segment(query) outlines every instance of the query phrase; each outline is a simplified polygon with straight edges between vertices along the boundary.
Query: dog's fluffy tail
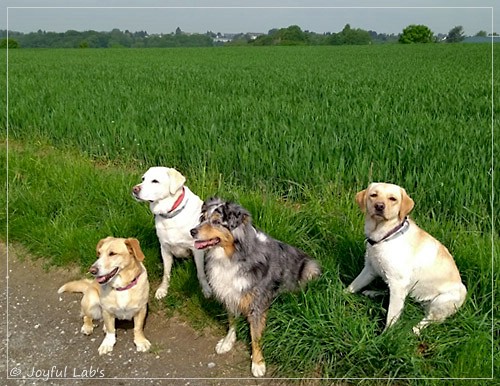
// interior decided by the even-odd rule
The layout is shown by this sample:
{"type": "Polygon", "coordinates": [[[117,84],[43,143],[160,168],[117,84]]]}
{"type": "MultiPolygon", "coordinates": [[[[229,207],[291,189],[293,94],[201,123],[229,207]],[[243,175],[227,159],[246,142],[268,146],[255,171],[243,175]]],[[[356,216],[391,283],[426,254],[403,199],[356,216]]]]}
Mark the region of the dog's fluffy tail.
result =
{"type": "Polygon", "coordinates": [[[322,272],[321,273],[321,268],[317,261],[312,259],[306,261],[302,268],[300,272],[300,277],[299,281],[301,285],[320,276],[322,272]]]}
{"type": "Polygon", "coordinates": [[[75,292],[84,293],[87,289],[93,282],[92,280],[88,279],[81,279],[83,280],[72,281],[65,284],[58,289],[58,293],[60,294],[64,292],[75,292]]]}

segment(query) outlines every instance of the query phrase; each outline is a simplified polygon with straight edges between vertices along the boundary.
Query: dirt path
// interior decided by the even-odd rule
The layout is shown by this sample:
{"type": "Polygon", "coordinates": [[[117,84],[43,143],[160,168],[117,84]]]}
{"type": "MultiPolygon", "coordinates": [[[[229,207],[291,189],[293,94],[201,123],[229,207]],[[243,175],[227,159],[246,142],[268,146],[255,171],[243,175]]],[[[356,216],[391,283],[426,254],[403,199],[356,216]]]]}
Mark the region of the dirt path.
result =
{"type": "Polygon", "coordinates": [[[56,294],[60,285],[79,276],[78,270],[54,268],[47,270],[43,268],[43,261],[34,261],[26,257],[21,248],[10,246],[7,260],[5,244],[0,244],[1,267],[0,272],[3,278],[9,278],[1,293],[0,309],[7,318],[3,318],[0,327],[2,336],[7,338],[8,345],[1,345],[0,356],[8,359],[0,361],[0,372],[7,385],[58,385],[62,384],[145,385],[272,385],[289,383],[278,379],[257,380],[252,378],[250,370],[250,355],[246,346],[240,342],[229,354],[217,355],[213,349],[220,337],[209,331],[202,332],[196,331],[178,317],[168,319],[158,313],[149,313],[144,333],[152,343],[152,350],[147,353],[136,353],[133,341],[132,323],[117,324],[117,342],[111,355],[99,356],[97,350],[103,337],[100,325],[91,336],[85,336],[79,332],[81,325],[79,314],[81,297],[77,294],[56,294]]]}

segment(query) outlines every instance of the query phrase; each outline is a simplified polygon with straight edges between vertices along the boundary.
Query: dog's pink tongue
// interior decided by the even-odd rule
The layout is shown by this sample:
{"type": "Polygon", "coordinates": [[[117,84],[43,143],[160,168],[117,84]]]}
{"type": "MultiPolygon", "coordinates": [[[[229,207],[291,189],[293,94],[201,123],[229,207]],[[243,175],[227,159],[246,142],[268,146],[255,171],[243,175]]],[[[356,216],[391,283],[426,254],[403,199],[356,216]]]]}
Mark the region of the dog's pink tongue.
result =
{"type": "Polygon", "coordinates": [[[209,243],[206,241],[197,241],[199,240],[195,241],[195,248],[198,249],[203,249],[207,247],[209,243]]]}
{"type": "Polygon", "coordinates": [[[96,281],[99,283],[102,283],[106,281],[107,280],[107,276],[106,275],[104,276],[96,277],[96,281]]]}
{"type": "Polygon", "coordinates": [[[215,246],[220,242],[220,239],[218,238],[213,238],[215,239],[205,240],[196,240],[195,243],[195,248],[200,249],[204,249],[208,247],[215,246]]]}

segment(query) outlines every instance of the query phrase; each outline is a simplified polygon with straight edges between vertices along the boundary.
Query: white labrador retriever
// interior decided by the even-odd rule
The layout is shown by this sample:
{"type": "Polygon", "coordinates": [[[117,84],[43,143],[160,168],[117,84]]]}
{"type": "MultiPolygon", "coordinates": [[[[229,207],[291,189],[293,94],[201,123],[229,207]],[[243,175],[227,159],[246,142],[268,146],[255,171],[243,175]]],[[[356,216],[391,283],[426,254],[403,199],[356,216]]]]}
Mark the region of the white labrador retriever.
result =
{"type": "MultiPolygon", "coordinates": [[[[405,298],[409,295],[419,302],[426,303],[426,316],[412,330],[417,334],[430,323],[442,321],[454,313],[464,302],[466,295],[466,287],[462,284],[459,272],[451,254],[442,244],[415,224],[407,216],[413,208],[414,203],[403,188],[396,185],[384,183],[371,183],[369,187],[356,195],[356,202],[365,214],[365,234],[367,238],[366,245],[365,266],[361,272],[348,287],[345,291],[353,293],[357,292],[367,285],[377,276],[381,276],[389,286],[390,296],[386,325],[386,329],[394,324],[399,318],[403,310],[405,298]]],[[[372,291],[365,291],[365,295],[372,295],[372,291]]]]}
{"type": "Polygon", "coordinates": [[[168,291],[171,269],[173,262],[173,257],[187,257],[192,253],[196,265],[198,279],[205,297],[210,297],[212,291],[207,281],[204,268],[204,252],[194,247],[194,240],[189,231],[198,225],[201,212],[202,200],[196,195],[184,184],[186,180],[184,176],[173,168],[161,167],[150,167],[142,178],[142,183],[133,187],[132,194],[137,200],[149,202],[151,210],[155,217],[156,232],[159,239],[164,267],[164,272],[161,284],[154,295],[158,299],[165,297],[168,291]]]}

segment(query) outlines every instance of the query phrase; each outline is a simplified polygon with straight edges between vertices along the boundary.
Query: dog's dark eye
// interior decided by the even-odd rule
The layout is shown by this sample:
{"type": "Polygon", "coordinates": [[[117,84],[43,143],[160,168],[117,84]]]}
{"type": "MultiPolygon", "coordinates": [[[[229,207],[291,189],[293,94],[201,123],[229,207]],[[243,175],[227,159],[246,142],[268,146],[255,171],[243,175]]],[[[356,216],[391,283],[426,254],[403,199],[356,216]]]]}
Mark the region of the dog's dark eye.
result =
{"type": "Polygon", "coordinates": [[[221,221],[219,218],[216,218],[211,221],[213,225],[217,225],[215,226],[221,225],[222,222],[221,221]]]}
{"type": "Polygon", "coordinates": [[[372,193],[371,195],[370,193],[370,197],[374,198],[378,196],[377,195],[376,193],[372,193]]]}
{"type": "Polygon", "coordinates": [[[389,197],[389,200],[393,202],[396,202],[398,200],[394,197],[389,197]]]}
{"type": "Polygon", "coordinates": [[[142,176],[141,181],[144,182],[145,178],[143,177],[142,176]]]}
{"type": "Polygon", "coordinates": [[[159,183],[159,181],[155,179],[151,181],[153,182],[151,183],[159,183]]]}
{"type": "Polygon", "coordinates": [[[109,256],[113,256],[117,254],[116,253],[112,251],[110,253],[109,251],[109,256]]]}

